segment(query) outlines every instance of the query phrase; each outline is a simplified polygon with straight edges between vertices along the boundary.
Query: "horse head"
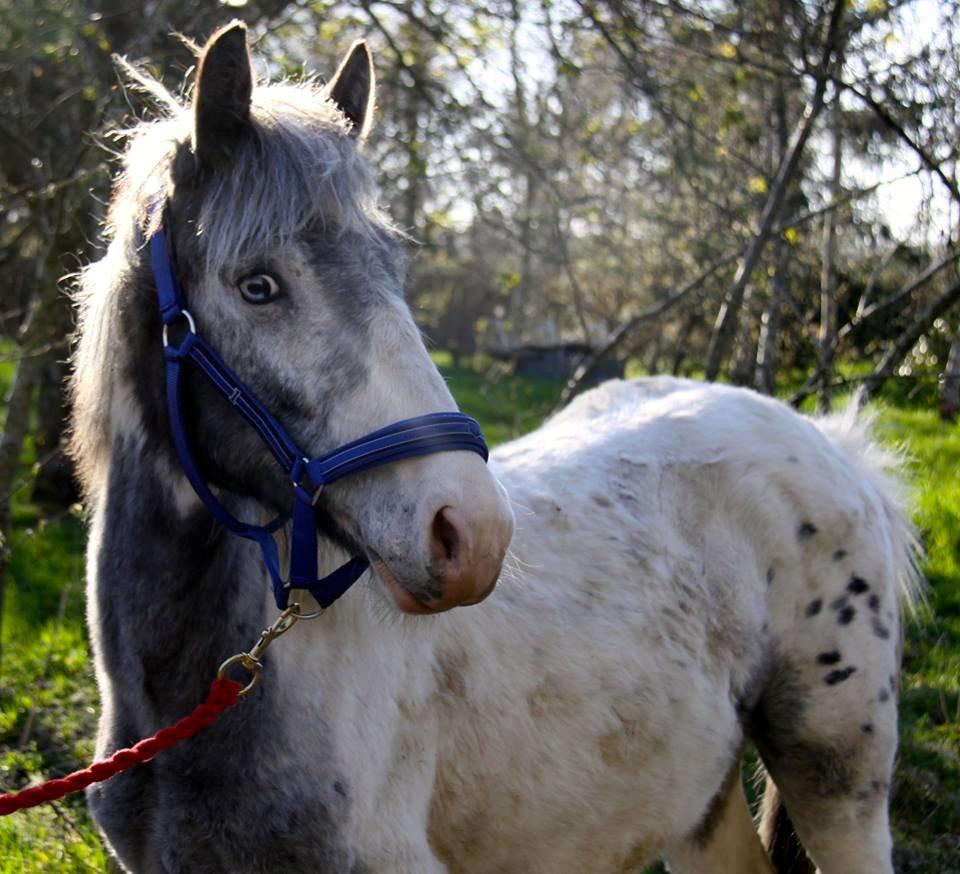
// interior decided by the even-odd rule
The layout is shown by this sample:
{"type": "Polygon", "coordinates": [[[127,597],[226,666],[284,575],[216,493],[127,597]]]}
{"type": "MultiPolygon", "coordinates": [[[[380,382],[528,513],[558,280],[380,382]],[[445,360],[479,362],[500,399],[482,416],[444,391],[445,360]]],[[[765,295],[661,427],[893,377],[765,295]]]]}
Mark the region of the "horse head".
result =
{"type": "MultiPolygon", "coordinates": [[[[402,239],[377,207],[370,169],[361,153],[374,108],[374,71],[366,44],[356,43],[325,87],[311,83],[256,87],[243,25],[235,22],[212,36],[200,55],[192,105],[136,135],[127,155],[127,181],[147,175],[137,200],[137,221],[148,234],[159,219],[148,216],[149,195],[166,203],[164,219],[179,279],[198,329],[308,455],[317,456],[398,420],[457,408],[428,354],[404,298],[405,258],[402,239]],[[143,170],[158,151],[167,158],[160,170],[143,170]]],[[[480,601],[493,589],[512,533],[512,515],[504,493],[475,452],[454,451],[401,461],[336,482],[319,495],[317,525],[333,541],[369,559],[376,577],[403,613],[431,613],[480,601]]],[[[290,483],[273,463],[260,439],[203,380],[192,378],[185,385],[184,407],[199,464],[209,483],[232,494],[253,497],[268,511],[285,512],[292,501],[290,483]]]]}

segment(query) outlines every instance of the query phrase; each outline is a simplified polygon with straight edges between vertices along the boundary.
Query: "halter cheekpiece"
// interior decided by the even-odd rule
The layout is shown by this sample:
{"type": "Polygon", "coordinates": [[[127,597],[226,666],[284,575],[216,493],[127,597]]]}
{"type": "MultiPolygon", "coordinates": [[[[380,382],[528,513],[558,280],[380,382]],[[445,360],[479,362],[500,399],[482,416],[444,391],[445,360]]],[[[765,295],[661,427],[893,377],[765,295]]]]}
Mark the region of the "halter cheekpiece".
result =
{"type": "Polygon", "coordinates": [[[346,476],[400,460],[445,451],[472,451],[487,460],[488,450],[479,425],[474,419],[460,412],[440,412],[402,420],[346,444],[325,455],[310,459],[294,442],[284,428],[200,334],[174,270],[163,221],[149,240],[151,264],[162,318],[167,402],[172,435],[183,471],[212,516],[232,534],[257,542],[270,576],[278,608],[286,609],[292,589],[307,589],[323,609],[340,597],[370,565],[365,555],[356,556],[327,576],[318,579],[318,540],[314,506],[324,487],[346,476]],[[282,514],[266,525],[252,525],[233,516],[215,496],[197,467],[186,432],[181,394],[184,366],[188,361],[228,400],[265,443],[285,473],[291,485],[294,498],[292,512],[282,514]],[[274,533],[293,517],[288,580],[283,579],[274,533]],[[171,327],[177,323],[183,330],[182,340],[171,340],[171,327]]]}

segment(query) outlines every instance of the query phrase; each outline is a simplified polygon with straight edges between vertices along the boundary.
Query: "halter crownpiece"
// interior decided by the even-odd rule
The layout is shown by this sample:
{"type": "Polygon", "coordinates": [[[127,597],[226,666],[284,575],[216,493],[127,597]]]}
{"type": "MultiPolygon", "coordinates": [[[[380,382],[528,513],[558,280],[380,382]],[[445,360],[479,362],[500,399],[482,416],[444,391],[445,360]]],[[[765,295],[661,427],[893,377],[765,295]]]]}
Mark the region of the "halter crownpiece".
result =
{"type": "Polygon", "coordinates": [[[460,412],[440,412],[402,420],[343,445],[329,453],[312,459],[299,449],[283,427],[199,333],[174,270],[163,221],[149,240],[151,263],[162,320],[167,402],[172,436],[184,474],[212,516],[232,534],[258,543],[270,577],[278,609],[287,609],[291,589],[307,589],[322,609],[332,605],[370,566],[366,556],[356,556],[326,577],[318,578],[317,556],[318,542],[314,506],[324,487],[346,476],[404,459],[445,451],[473,451],[487,461],[488,449],[477,421],[460,412]],[[294,496],[293,509],[263,526],[246,523],[232,515],[214,494],[199,471],[186,432],[182,402],[183,365],[189,361],[238,411],[265,443],[289,479],[294,496]],[[288,580],[283,579],[274,533],[293,517],[288,580]],[[185,332],[177,343],[170,339],[170,327],[181,322],[185,332]]]}

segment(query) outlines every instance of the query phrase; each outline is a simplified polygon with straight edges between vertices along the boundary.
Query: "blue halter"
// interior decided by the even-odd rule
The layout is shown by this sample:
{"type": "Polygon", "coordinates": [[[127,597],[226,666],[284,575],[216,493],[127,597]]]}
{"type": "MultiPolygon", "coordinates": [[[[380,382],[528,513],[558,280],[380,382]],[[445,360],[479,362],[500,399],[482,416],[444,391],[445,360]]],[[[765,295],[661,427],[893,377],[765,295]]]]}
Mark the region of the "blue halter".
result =
{"type": "Polygon", "coordinates": [[[149,239],[152,268],[162,317],[167,399],[172,435],[183,471],[212,516],[234,535],[257,542],[272,581],[277,607],[286,609],[291,589],[307,589],[323,609],[329,606],[358,579],[370,564],[365,556],[356,556],[327,576],[318,580],[317,556],[318,544],[314,506],[325,486],[349,475],[408,458],[444,451],[473,451],[487,461],[488,450],[477,421],[460,412],[440,412],[399,421],[340,447],[323,456],[310,459],[296,445],[276,419],[199,334],[174,271],[163,225],[149,239]],[[184,364],[189,361],[231,403],[266,444],[290,480],[294,497],[293,510],[262,526],[243,522],[227,511],[208,486],[193,457],[185,428],[181,394],[184,364]],[[293,516],[288,580],[283,580],[274,533],[293,516]],[[182,339],[175,344],[169,337],[169,326],[179,322],[187,329],[182,339]]]}

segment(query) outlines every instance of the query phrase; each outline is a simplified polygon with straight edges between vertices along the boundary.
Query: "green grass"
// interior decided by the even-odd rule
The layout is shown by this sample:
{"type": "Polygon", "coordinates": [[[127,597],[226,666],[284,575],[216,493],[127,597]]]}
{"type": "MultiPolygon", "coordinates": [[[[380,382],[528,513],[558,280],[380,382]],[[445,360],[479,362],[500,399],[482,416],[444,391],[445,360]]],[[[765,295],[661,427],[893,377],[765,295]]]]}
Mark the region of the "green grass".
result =
{"type": "MultiPolygon", "coordinates": [[[[895,385],[883,399],[878,427],[884,441],[905,447],[911,456],[910,473],[916,492],[916,518],[928,554],[923,568],[930,583],[929,606],[908,627],[902,689],[902,739],[892,809],[897,845],[897,870],[930,873],[960,871],[960,703],[960,476],[960,427],[941,423],[935,413],[934,386],[922,386],[910,396],[895,385]]],[[[0,788],[6,790],[79,768],[91,759],[98,704],[83,620],[82,523],[72,515],[44,524],[25,487],[15,495],[11,561],[8,573],[0,669],[0,788]]],[[[114,871],[79,797],[0,819],[0,873],[114,871]]],[[[555,404],[559,388],[551,382],[506,376],[493,364],[473,361],[474,367],[453,367],[449,355],[434,354],[462,408],[480,420],[492,444],[532,431],[555,404]]],[[[0,364],[0,393],[5,390],[10,368],[0,364]]],[[[25,473],[34,459],[29,443],[22,458],[25,473]]]]}
{"type": "Polygon", "coordinates": [[[892,809],[898,847],[898,859],[905,871],[960,871],[960,476],[960,426],[942,423],[931,408],[888,407],[882,414],[880,434],[892,442],[903,445],[911,456],[910,473],[914,488],[915,517],[926,551],[924,572],[929,584],[929,605],[909,627],[904,654],[901,706],[901,746],[892,809]]]}
{"type": "MultiPolygon", "coordinates": [[[[9,545],[10,561],[6,578],[0,669],[0,789],[7,791],[81,768],[92,760],[95,723],[98,704],[84,621],[83,556],[85,533],[76,513],[47,522],[29,499],[29,473],[34,461],[33,444],[28,438],[21,461],[24,474],[12,499],[13,531],[9,545]]],[[[0,819],[0,874],[27,872],[82,872],[114,870],[89,818],[82,795],[0,819]]],[[[12,373],[9,364],[0,365],[0,396],[5,396],[12,373]]]]}
{"type": "Polygon", "coordinates": [[[478,358],[473,367],[453,366],[450,354],[441,351],[433,353],[434,360],[446,379],[462,410],[480,421],[490,445],[495,445],[534,430],[557,403],[559,392],[557,384],[547,380],[528,378],[518,378],[506,375],[502,366],[478,358]]]}

